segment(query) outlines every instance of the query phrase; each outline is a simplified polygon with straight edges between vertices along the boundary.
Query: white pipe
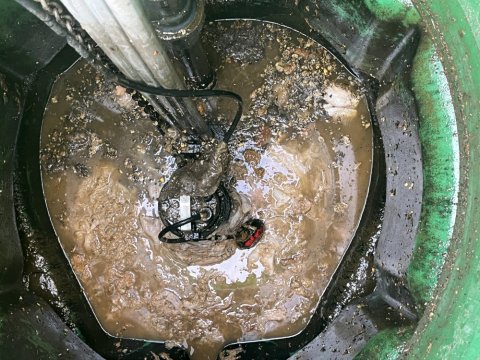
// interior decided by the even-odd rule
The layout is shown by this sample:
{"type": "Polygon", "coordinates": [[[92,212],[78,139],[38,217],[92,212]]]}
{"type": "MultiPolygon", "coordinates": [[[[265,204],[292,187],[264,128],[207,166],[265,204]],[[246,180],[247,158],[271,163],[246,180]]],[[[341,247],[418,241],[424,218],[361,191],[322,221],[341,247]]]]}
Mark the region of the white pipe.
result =
{"type": "MultiPolygon", "coordinates": [[[[168,57],[166,52],[144,12],[139,0],[61,0],[62,3],[125,76],[135,81],[139,81],[152,86],[160,86],[171,89],[185,89],[185,84],[176,72],[173,63],[168,57]]],[[[196,109],[192,101],[186,100],[185,105],[189,115],[184,116],[180,119],[172,119],[179,122],[182,128],[189,130],[191,127],[204,134],[210,134],[208,127],[196,109]]],[[[157,98],[160,103],[172,114],[185,115],[181,108],[176,108],[177,101],[173,99],[157,98]]],[[[157,101],[152,101],[152,105],[160,110],[157,101]]]]}

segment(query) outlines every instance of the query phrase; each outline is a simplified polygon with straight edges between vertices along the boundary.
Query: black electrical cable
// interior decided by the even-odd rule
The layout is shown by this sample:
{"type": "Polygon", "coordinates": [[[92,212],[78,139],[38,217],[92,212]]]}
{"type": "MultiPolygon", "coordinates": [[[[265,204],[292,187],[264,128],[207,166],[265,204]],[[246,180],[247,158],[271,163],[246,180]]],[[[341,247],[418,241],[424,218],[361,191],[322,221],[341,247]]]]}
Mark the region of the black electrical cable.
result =
{"type": "Polygon", "coordinates": [[[172,243],[179,242],[183,242],[184,240],[183,238],[173,239],[165,239],[166,241],[162,240],[162,239],[166,234],[175,230],[182,226],[192,222],[195,221],[200,220],[201,218],[200,214],[195,214],[195,215],[167,226],[159,233],[158,237],[160,241],[168,242],[172,243]]]}
{"type": "Polygon", "coordinates": [[[243,100],[239,95],[233,92],[224,90],[184,90],[168,89],[161,87],[150,86],[127,79],[124,75],[120,74],[116,66],[112,64],[101,50],[97,48],[94,49],[95,44],[89,36],[80,31],[81,27],[69,14],[62,5],[46,2],[47,8],[41,7],[24,0],[17,0],[25,7],[51,28],[59,35],[67,38],[69,44],[96,69],[101,72],[107,80],[112,80],[127,88],[131,88],[136,90],[154,95],[169,97],[191,98],[194,97],[228,97],[234,99],[237,103],[238,107],[233,120],[223,139],[224,142],[228,143],[236,128],[240,120],[243,109],[243,100]],[[52,14],[53,9],[63,15],[62,23],[52,14]],[[73,25],[71,29],[66,28],[64,17],[68,15],[68,22],[73,25]],[[104,66],[106,62],[109,66],[104,66]],[[92,47],[87,46],[88,43],[92,47]]]}
{"type": "Polygon", "coordinates": [[[130,80],[123,76],[117,75],[115,77],[116,82],[126,88],[130,88],[142,92],[154,95],[169,97],[191,98],[194,97],[227,97],[235,100],[238,107],[233,120],[223,138],[224,143],[228,143],[239,123],[243,110],[243,101],[240,95],[230,91],[214,89],[210,90],[186,90],[168,89],[161,87],[147,85],[130,80]]]}

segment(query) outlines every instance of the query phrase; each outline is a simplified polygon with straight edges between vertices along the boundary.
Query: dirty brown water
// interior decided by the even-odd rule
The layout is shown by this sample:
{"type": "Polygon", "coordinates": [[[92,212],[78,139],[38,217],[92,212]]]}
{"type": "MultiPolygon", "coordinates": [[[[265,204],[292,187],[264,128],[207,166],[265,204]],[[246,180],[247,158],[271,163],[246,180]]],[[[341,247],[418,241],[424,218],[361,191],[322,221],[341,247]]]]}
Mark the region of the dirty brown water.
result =
{"type": "MultiPolygon", "coordinates": [[[[192,357],[199,359],[216,358],[219,349],[225,344],[240,340],[254,340],[294,335],[305,327],[357,228],[367,195],[372,165],[372,133],[366,101],[359,86],[343,66],[321,46],[298,33],[278,25],[247,21],[225,21],[206,25],[204,41],[217,72],[217,87],[235,91],[245,99],[245,113],[230,146],[233,160],[227,178],[229,185],[246,198],[248,214],[266,221],[266,234],[254,249],[239,251],[231,241],[190,244],[163,244],[156,238],[161,228],[156,200],[161,188],[176,168],[175,159],[169,152],[169,144],[123,89],[107,83],[84,62],[79,62],[56,81],[45,113],[41,141],[41,159],[44,191],[48,209],[59,240],[100,323],[107,332],[116,336],[156,340],[166,340],[188,346],[192,357]]],[[[231,120],[232,106],[225,100],[198,102],[199,110],[220,126],[231,120]]]]}

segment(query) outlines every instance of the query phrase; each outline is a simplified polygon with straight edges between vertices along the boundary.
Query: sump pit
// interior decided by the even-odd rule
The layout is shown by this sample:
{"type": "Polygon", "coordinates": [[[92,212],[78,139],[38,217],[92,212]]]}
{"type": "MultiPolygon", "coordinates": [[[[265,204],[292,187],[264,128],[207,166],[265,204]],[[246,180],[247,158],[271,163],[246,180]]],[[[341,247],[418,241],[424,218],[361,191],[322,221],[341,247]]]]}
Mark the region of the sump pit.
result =
{"type": "MultiPolygon", "coordinates": [[[[227,241],[219,241],[214,244],[159,244],[156,236],[160,230],[156,200],[160,189],[176,167],[167,142],[159,136],[155,127],[123,89],[106,83],[87,66],[80,62],[59,79],[53,90],[45,116],[42,132],[42,164],[45,196],[54,227],[98,319],[107,332],[120,337],[166,340],[189,346],[192,357],[203,358],[208,354],[214,357],[225,343],[294,335],[305,327],[357,228],[367,195],[372,167],[372,130],[366,101],[359,83],[327,50],[299,33],[277,25],[251,21],[224,21],[207,25],[205,39],[218,75],[218,87],[236,90],[246,101],[246,112],[230,147],[234,160],[230,169],[230,185],[249,200],[250,209],[244,209],[266,222],[266,237],[252,250],[240,251],[227,241]],[[249,45],[248,38],[256,38],[254,52],[249,45]]],[[[231,110],[227,102],[218,104],[222,114],[211,114],[212,103],[198,101],[199,110],[213,118],[218,126],[224,126],[224,114],[231,110]]]]}

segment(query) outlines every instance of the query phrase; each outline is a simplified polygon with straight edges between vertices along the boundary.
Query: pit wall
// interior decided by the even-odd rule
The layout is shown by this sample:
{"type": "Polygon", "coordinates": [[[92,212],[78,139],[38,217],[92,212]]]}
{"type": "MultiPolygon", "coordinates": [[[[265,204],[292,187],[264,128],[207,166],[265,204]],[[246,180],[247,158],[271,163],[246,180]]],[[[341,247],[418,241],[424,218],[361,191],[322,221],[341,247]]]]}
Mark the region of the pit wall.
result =
{"type": "Polygon", "coordinates": [[[394,359],[404,356],[411,359],[472,359],[480,357],[480,333],[476,331],[480,318],[480,288],[477,283],[480,270],[480,244],[478,232],[478,198],[480,194],[480,168],[476,165],[479,155],[480,73],[480,8],[476,0],[365,0],[365,4],[381,20],[402,20],[405,24],[419,23],[424,32],[413,66],[412,81],[419,111],[424,173],[424,193],[420,226],[417,234],[414,254],[406,275],[411,290],[416,299],[419,312],[423,314],[417,327],[410,327],[380,331],[356,358],[363,359],[394,359]]]}

